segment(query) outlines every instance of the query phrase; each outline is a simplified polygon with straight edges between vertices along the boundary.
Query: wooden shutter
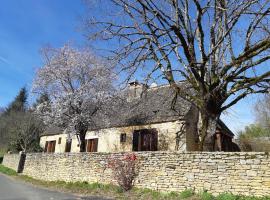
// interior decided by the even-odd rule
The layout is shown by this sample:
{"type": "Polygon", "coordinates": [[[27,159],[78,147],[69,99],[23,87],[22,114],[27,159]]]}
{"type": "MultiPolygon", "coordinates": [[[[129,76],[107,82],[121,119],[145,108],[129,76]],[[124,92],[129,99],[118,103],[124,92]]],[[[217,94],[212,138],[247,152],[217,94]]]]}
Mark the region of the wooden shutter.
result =
{"type": "Polygon", "coordinates": [[[51,150],[52,153],[56,151],[55,150],[56,141],[52,141],[52,152],[51,150]]]}
{"type": "Polygon", "coordinates": [[[93,139],[93,151],[91,152],[97,152],[98,146],[98,139],[96,138],[97,139],[93,139]]]}
{"type": "Polygon", "coordinates": [[[151,140],[151,147],[150,151],[157,151],[158,149],[158,132],[154,129],[152,129],[151,137],[152,135],[151,140]]]}
{"type": "Polygon", "coordinates": [[[96,139],[88,139],[87,142],[87,152],[97,152],[98,146],[98,138],[94,138],[96,139]]]}
{"type": "Polygon", "coordinates": [[[48,143],[48,147],[47,152],[50,153],[52,148],[52,144],[50,140],[48,143]]]}
{"type": "Polygon", "coordinates": [[[86,151],[87,152],[91,152],[91,144],[90,140],[87,140],[86,151]]]}
{"type": "Polygon", "coordinates": [[[140,132],[138,131],[134,131],[133,136],[133,151],[139,151],[139,142],[140,132]]]}
{"type": "Polygon", "coordinates": [[[141,129],[143,130],[138,130],[134,131],[133,136],[133,151],[157,151],[158,147],[158,132],[155,130],[157,129],[141,129]]]}
{"type": "Polygon", "coordinates": [[[50,142],[46,141],[45,146],[44,152],[48,152],[48,143],[50,142]]]}
{"type": "Polygon", "coordinates": [[[140,140],[141,138],[140,144],[141,142],[141,147],[140,151],[150,151],[151,145],[151,137],[150,133],[146,130],[142,130],[140,134],[140,140]]]}
{"type": "Polygon", "coordinates": [[[72,140],[68,141],[70,140],[66,140],[65,152],[71,152],[72,140]]]}
{"type": "Polygon", "coordinates": [[[52,141],[49,141],[47,145],[47,151],[45,152],[51,153],[55,152],[55,150],[56,140],[52,141]]]}

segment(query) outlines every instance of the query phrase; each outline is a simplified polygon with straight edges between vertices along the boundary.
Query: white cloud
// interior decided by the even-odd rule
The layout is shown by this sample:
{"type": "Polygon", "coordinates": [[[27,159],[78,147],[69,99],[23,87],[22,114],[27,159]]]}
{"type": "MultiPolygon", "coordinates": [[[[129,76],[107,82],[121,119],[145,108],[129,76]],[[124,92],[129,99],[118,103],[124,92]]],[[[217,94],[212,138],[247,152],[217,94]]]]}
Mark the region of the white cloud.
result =
{"type": "Polygon", "coordinates": [[[0,57],[0,61],[1,61],[6,64],[10,65],[10,62],[5,58],[1,56],[0,57]]]}

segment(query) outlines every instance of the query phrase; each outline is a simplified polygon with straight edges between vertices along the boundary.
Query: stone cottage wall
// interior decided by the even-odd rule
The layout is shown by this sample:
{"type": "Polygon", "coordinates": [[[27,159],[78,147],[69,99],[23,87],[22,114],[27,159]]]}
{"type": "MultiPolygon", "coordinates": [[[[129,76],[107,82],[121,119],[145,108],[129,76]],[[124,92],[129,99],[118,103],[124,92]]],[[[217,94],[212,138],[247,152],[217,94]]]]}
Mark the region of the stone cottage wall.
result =
{"type": "MultiPolygon", "coordinates": [[[[138,163],[139,174],[135,183],[135,187],[148,188],[163,191],[180,191],[191,188],[197,191],[206,190],[214,194],[218,194],[224,192],[231,192],[235,194],[261,196],[266,195],[270,195],[270,156],[266,153],[222,153],[190,153],[168,152],[138,152],[139,164],[138,163]]],[[[111,175],[111,170],[107,168],[107,160],[112,156],[124,156],[120,153],[113,154],[103,153],[66,153],[62,154],[27,154],[24,170],[24,174],[39,179],[51,181],[60,180],[71,182],[80,181],[108,183],[114,182],[111,175]]]]}
{"type": "MultiPolygon", "coordinates": [[[[123,152],[132,151],[132,139],[134,130],[149,129],[156,129],[158,133],[158,151],[174,151],[176,148],[176,135],[181,129],[183,125],[183,121],[175,121],[173,122],[169,122],[157,123],[145,125],[131,126],[112,128],[101,129],[93,131],[87,131],[85,139],[89,139],[98,138],[98,152],[123,152]],[[125,133],[127,137],[126,142],[122,143],[120,141],[120,134],[125,133]]],[[[56,141],[55,153],[61,153],[65,152],[65,148],[66,144],[67,134],[57,134],[53,135],[47,135],[41,136],[40,141],[40,146],[44,148],[46,141],[56,141]],[[58,142],[61,137],[61,143],[58,142]]],[[[177,149],[180,151],[186,151],[186,141],[185,134],[181,134],[183,135],[179,135],[179,144],[177,149]]],[[[76,136],[74,135],[72,138],[72,143],[71,152],[79,152],[80,150],[76,136]]]]}
{"type": "Polygon", "coordinates": [[[24,163],[25,155],[26,154],[5,154],[3,160],[2,165],[3,165],[16,171],[17,172],[22,172],[24,163]]]}

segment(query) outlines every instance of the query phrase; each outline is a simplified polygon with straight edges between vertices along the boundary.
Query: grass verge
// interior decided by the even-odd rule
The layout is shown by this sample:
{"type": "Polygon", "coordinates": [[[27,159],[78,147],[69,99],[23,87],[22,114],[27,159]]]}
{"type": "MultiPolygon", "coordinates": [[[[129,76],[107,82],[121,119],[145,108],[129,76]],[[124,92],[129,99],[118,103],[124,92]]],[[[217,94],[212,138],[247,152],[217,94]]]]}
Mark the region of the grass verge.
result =
{"type": "Polygon", "coordinates": [[[2,163],[4,155],[5,150],[0,148],[0,165],[2,163]]]}
{"type": "Polygon", "coordinates": [[[233,195],[229,193],[224,193],[219,195],[215,197],[209,193],[205,192],[197,193],[190,189],[185,190],[181,192],[173,192],[165,193],[152,190],[148,189],[144,189],[134,188],[128,192],[124,192],[120,187],[113,185],[109,184],[105,184],[95,183],[90,184],[86,182],[75,182],[53,181],[43,181],[31,178],[31,177],[23,175],[18,175],[15,171],[4,166],[0,164],[0,173],[8,175],[32,184],[60,191],[67,192],[75,193],[83,195],[90,195],[108,197],[118,199],[145,200],[143,199],[152,200],[179,200],[183,199],[188,200],[270,200],[270,197],[249,197],[243,196],[233,195]]]}
{"type": "Polygon", "coordinates": [[[6,167],[0,164],[0,172],[7,175],[12,176],[17,176],[17,175],[16,171],[6,167]]]}

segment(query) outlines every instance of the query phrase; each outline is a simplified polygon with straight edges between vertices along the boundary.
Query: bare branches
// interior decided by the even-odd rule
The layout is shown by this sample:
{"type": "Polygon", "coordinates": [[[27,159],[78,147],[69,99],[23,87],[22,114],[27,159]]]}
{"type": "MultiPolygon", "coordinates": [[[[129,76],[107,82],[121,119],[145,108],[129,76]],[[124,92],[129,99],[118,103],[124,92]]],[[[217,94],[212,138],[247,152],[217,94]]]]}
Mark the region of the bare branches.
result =
{"type": "Polygon", "coordinates": [[[210,0],[206,1],[190,0],[170,0],[166,1],[146,0],[110,0],[115,7],[111,7],[108,18],[102,19],[106,15],[94,16],[95,22],[87,24],[86,30],[96,31],[94,35],[106,36],[106,40],[115,43],[117,47],[110,51],[110,55],[119,61],[119,68],[127,72],[130,77],[135,75],[142,68],[148,80],[152,76],[164,78],[179,92],[176,81],[184,79],[193,88],[193,92],[185,93],[202,112],[209,116],[219,116],[222,111],[233,105],[248,95],[267,92],[267,86],[269,89],[269,69],[268,62],[270,58],[269,54],[270,44],[270,0],[256,0],[247,1],[243,0],[228,1],[224,0],[210,0]],[[233,102],[228,102],[229,97],[235,95],[233,102]],[[92,25],[99,25],[96,30],[92,25]]]}

